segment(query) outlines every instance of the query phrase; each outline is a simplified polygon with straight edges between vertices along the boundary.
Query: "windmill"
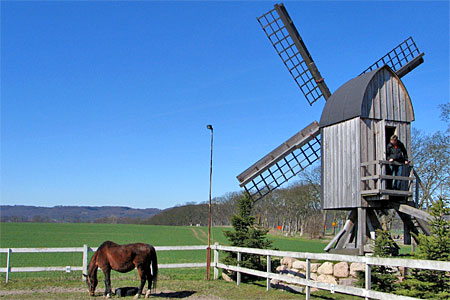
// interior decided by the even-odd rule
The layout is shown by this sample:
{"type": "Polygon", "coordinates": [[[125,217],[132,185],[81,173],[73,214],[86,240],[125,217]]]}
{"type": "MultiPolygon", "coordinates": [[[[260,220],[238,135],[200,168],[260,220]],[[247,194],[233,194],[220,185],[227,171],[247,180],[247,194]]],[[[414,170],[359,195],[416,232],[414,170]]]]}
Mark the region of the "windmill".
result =
{"type": "Polygon", "coordinates": [[[321,164],[321,207],[326,210],[344,210],[349,211],[347,219],[342,229],[324,250],[339,253],[356,253],[363,255],[368,249],[368,241],[375,238],[375,230],[381,227],[377,212],[389,209],[395,209],[404,223],[404,244],[411,244],[411,232],[427,231],[428,214],[416,208],[412,200],[413,192],[412,182],[415,178],[412,173],[399,177],[394,177],[386,172],[388,163],[385,157],[386,146],[390,136],[395,133],[405,144],[409,154],[411,142],[411,123],[415,119],[411,100],[401,78],[422,63],[424,54],[420,52],[413,39],[409,37],[365,70],[358,76],[348,81],[333,93],[331,93],[283,4],[275,4],[274,8],[257,19],[284,64],[310,105],[323,98],[326,102],[320,121],[314,121],[247,169],[237,176],[239,183],[253,199],[257,201],[296,176],[306,168],[320,160],[321,164]],[[392,190],[388,183],[394,179],[401,179],[408,184],[407,190],[392,190]]]}

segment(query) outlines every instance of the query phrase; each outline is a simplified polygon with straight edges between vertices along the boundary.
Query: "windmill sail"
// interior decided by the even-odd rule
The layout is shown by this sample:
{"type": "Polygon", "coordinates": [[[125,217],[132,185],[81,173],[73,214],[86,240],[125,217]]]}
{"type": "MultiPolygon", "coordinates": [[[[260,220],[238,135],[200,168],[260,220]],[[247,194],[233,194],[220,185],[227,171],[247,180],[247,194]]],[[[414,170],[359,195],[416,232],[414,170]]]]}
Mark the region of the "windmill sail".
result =
{"type": "Polygon", "coordinates": [[[277,188],[315,162],[320,159],[320,141],[318,137],[320,132],[319,124],[315,121],[309,125],[257,162],[237,177],[240,183],[240,186],[245,188],[254,201],[256,201],[263,197],[273,190],[277,188]]]}
{"type": "Polygon", "coordinates": [[[424,62],[423,55],[425,54],[420,52],[417,46],[412,37],[410,37],[404,41],[397,46],[365,70],[360,75],[381,67],[387,65],[396,72],[397,76],[402,77],[411,71],[420,64],[424,62]]]}
{"type": "Polygon", "coordinates": [[[309,103],[311,105],[322,97],[327,101],[331,94],[304,43],[288,14],[283,4],[276,4],[273,9],[257,19],[275,49],[285,65],[309,103]]]}

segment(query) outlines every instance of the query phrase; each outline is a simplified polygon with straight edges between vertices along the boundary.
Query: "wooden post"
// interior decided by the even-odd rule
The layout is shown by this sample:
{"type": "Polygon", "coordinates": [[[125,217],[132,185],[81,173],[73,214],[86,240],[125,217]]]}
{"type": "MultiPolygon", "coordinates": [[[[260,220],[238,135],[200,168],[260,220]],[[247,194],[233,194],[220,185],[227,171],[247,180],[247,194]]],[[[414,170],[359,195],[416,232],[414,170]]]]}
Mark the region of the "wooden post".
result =
{"type": "MultiPolygon", "coordinates": [[[[365,289],[370,290],[371,288],[371,267],[370,265],[366,263],[365,268],[365,289]]],[[[369,300],[369,298],[367,297],[365,297],[365,300],[369,300]]]]}
{"type": "MultiPolygon", "coordinates": [[[[83,267],[82,274],[88,275],[88,245],[84,244],[83,246],[83,250],[82,267],[83,267]]],[[[82,275],[82,281],[86,281],[86,277],[82,275]]]]}
{"type": "Polygon", "coordinates": [[[356,208],[358,212],[357,239],[357,247],[359,250],[359,255],[364,255],[364,248],[366,236],[366,209],[361,207],[356,208]]]}
{"type": "Polygon", "coordinates": [[[269,255],[267,255],[267,285],[266,290],[269,291],[271,287],[271,280],[269,276],[269,274],[271,271],[271,256],[269,255]]]}
{"type": "MultiPolygon", "coordinates": [[[[308,257],[306,260],[306,280],[310,280],[310,260],[308,257]]],[[[306,286],[306,300],[310,300],[310,286],[306,286]]]]}
{"type": "Polygon", "coordinates": [[[12,252],[11,248],[9,248],[7,254],[7,259],[6,276],[6,283],[8,283],[9,279],[9,274],[11,270],[10,261],[10,257],[12,252]]]}
{"type": "MultiPolygon", "coordinates": [[[[240,267],[241,256],[241,252],[237,252],[237,266],[240,267]]],[[[237,272],[237,285],[239,286],[241,282],[241,272],[237,272]]]]}
{"type": "Polygon", "coordinates": [[[218,251],[217,246],[220,244],[216,242],[214,245],[214,280],[217,280],[219,276],[219,268],[217,266],[219,262],[219,249],[218,251]]]}

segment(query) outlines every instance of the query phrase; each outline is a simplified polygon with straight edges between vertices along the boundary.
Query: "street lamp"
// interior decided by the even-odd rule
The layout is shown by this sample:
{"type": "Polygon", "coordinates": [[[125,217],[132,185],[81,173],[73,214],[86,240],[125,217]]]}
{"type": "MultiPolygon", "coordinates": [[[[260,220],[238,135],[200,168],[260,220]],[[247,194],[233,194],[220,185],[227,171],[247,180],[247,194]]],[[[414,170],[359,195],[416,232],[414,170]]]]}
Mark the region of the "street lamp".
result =
{"type": "Polygon", "coordinates": [[[211,153],[210,160],[210,177],[209,198],[209,203],[208,224],[208,237],[207,258],[207,280],[210,280],[210,274],[211,254],[210,242],[211,238],[211,209],[212,205],[211,200],[212,178],[212,168],[213,148],[213,129],[212,125],[207,125],[207,129],[211,131],[211,145],[210,149],[211,153]]]}

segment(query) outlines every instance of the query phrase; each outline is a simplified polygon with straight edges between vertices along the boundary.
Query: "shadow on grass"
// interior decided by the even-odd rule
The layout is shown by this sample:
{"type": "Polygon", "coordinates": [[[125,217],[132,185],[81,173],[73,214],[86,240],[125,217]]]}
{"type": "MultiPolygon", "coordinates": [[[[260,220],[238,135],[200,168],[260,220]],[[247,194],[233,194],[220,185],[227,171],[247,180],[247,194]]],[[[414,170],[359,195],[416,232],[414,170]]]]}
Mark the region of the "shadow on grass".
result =
{"type": "Polygon", "coordinates": [[[161,292],[157,294],[151,294],[152,297],[169,298],[173,299],[171,298],[180,299],[189,297],[197,292],[193,291],[179,291],[177,292],[161,292]]]}

